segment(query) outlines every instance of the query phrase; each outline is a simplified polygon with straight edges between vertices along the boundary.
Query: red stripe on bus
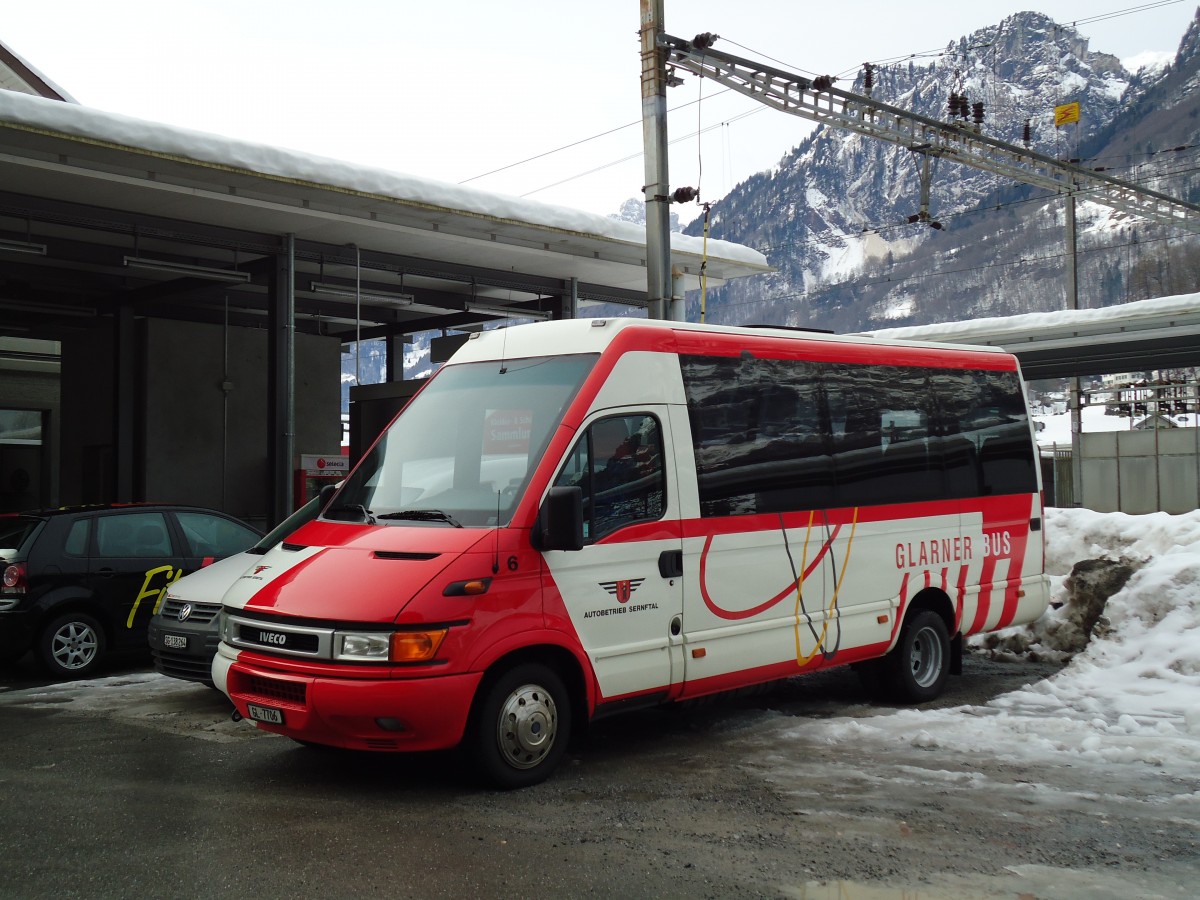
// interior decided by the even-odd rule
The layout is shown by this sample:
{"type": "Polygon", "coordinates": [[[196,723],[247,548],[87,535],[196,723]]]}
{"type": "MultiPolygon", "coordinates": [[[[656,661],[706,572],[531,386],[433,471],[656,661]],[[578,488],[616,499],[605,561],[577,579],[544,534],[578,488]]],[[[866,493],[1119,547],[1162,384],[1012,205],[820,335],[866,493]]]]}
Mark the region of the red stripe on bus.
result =
{"type": "MultiPolygon", "coordinates": [[[[796,591],[797,587],[796,581],[791,582],[774,596],[755,607],[744,610],[728,610],[718,605],[709,592],[707,581],[707,561],[713,537],[709,534],[702,551],[700,561],[700,589],[702,598],[705,604],[714,615],[727,620],[738,620],[752,617],[771,608],[796,591]]],[[[800,589],[803,590],[803,583],[831,549],[833,543],[838,535],[839,525],[824,543],[816,556],[800,575],[800,589]]]]}

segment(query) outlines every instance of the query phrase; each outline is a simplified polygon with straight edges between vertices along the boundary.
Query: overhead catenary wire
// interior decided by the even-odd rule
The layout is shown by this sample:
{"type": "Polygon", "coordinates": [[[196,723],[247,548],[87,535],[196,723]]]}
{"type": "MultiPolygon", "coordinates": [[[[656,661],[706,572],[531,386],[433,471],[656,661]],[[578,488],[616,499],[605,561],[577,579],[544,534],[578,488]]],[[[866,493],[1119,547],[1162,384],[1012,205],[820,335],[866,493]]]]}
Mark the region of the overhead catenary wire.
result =
{"type": "MultiPolygon", "coordinates": [[[[1066,256],[1065,252],[1032,257],[1023,257],[1006,260],[995,260],[976,266],[968,266],[925,272],[899,277],[877,278],[869,281],[840,282],[823,286],[821,290],[795,292],[773,296],[770,300],[784,302],[801,300],[812,301],[836,294],[849,285],[857,287],[869,287],[886,284],[899,286],[945,276],[969,274],[1026,265],[1030,266],[1059,262],[1066,256]]],[[[1137,237],[1125,242],[1078,248],[1079,256],[1164,242],[1173,239],[1171,234],[1151,237],[1137,237]]],[[[722,305],[722,311],[726,312],[762,303],[762,298],[728,302],[722,305]]]]}
{"type": "MultiPolygon", "coordinates": [[[[639,119],[593,135],[500,167],[459,181],[458,184],[462,185],[540,160],[557,153],[569,150],[633,127],[641,128],[643,120],[639,119]]],[[[679,111],[685,109],[690,106],[699,104],[700,100],[692,100],[669,109],[668,113],[679,111]]],[[[712,95],[713,97],[733,91],[727,88],[712,95]]],[[[627,161],[628,157],[609,164],[614,165],[627,161]]],[[[582,173],[579,177],[590,173],[582,173]]]]}
{"type": "MultiPolygon", "coordinates": [[[[1034,203],[1043,204],[1058,199],[1061,195],[1044,193],[1029,197],[998,203],[982,205],[976,208],[942,215],[941,220],[944,225],[953,223],[964,218],[1009,210],[1020,205],[1034,203]]],[[[881,235],[894,231],[909,231],[915,226],[907,221],[894,221],[880,224],[864,224],[860,231],[837,231],[835,237],[841,240],[850,240],[870,235],[881,235]]],[[[811,246],[824,246],[828,241],[828,232],[824,235],[815,234],[806,240],[783,243],[757,244],[752,248],[764,254],[781,251],[796,250],[811,246]]],[[[1173,173],[1177,175],[1190,174],[1200,170],[1194,168],[1173,173]]],[[[1157,180],[1163,176],[1154,175],[1141,179],[1143,181],[1157,180]]],[[[1080,199],[1087,200],[1086,192],[1079,192],[1080,199]]]]}
{"type": "MultiPolygon", "coordinates": [[[[637,159],[641,159],[643,154],[639,151],[635,153],[577,174],[523,193],[518,196],[527,197],[554,188],[586,176],[637,159]]],[[[739,114],[719,123],[708,126],[704,129],[705,133],[709,132],[733,122],[767,111],[765,107],[759,107],[739,114]]],[[[668,141],[668,147],[689,141],[696,137],[696,133],[690,133],[668,141]]]]}
{"type": "MultiPolygon", "coordinates": [[[[985,264],[917,273],[898,277],[891,275],[866,281],[842,282],[825,285],[821,290],[786,294],[771,298],[778,301],[811,300],[834,294],[842,290],[849,284],[859,287],[870,287],[886,284],[898,286],[948,275],[961,275],[1025,265],[1034,266],[1060,261],[1067,256],[1065,252],[1023,257],[1005,260],[993,260],[985,264]]],[[[944,216],[946,223],[969,217],[1004,211],[1016,206],[1031,203],[1045,204],[1058,198],[1059,194],[1044,193],[1012,201],[983,206],[944,216]]],[[[1109,243],[1077,248],[1079,256],[1159,243],[1175,238],[1169,234],[1146,237],[1144,227],[1141,235],[1120,243],[1109,243]]],[[[868,226],[858,233],[848,232],[839,233],[838,238],[845,240],[901,229],[907,230],[913,228],[908,222],[895,222],[873,228],[868,226]]],[[[814,236],[810,240],[779,245],[761,245],[755,248],[762,252],[796,250],[810,245],[819,246],[827,242],[825,238],[814,236]]],[[[1137,180],[1144,181],[1158,180],[1168,177],[1179,177],[1200,172],[1200,166],[1192,166],[1165,173],[1148,173],[1137,180]]],[[[761,299],[723,303],[723,310],[730,310],[759,303],[761,299]]],[[[1086,201],[1088,191],[1080,191],[1078,197],[1086,201]]],[[[1151,223],[1147,227],[1158,227],[1151,223]]]]}
{"type": "MultiPolygon", "coordinates": [[[[642,127],[639,119],[538,154],[459,181],[458,184],[466,184],[538,161],[555,154],[582,146],[632,127],[642,127]]],[[[1184,0],[1157,0],[1152,2],[1119,9],[1075,20],[1068,24],[1074,27],[1145,12],[1159,8],[1179,4],[1184,0]]],[[[522,193],[518,196],[527,197],[568,183],[642,157],[642,150],[522,193]]],[[[943,56],[948,50],[943,47],[869,60],[875,67],[884,67],[910,60],[943,56]]],[[[723,36],[726,42],[749,53],[807,74],[818,74],[807,69],[782,61],[723,36]]],[[[760,108],[727,119],[719,125],[706,127],[704,132],[736,122],[748,115],[764,111],[760,108]]],[[[833,77],[837,80],[860,68],[861,63],[857,63],[833,77]]],[[[667,111],[674,112],[700,102],[693,99],[667,111]]],[[[985,48],[989,44],[970,45],[967,50],[985,48]]],[[[727,89],[710,95],[710,99],[730,91],[727,89]]],[[[696,135],[690,134],[683,139],[690,140],[696,135]]]]}

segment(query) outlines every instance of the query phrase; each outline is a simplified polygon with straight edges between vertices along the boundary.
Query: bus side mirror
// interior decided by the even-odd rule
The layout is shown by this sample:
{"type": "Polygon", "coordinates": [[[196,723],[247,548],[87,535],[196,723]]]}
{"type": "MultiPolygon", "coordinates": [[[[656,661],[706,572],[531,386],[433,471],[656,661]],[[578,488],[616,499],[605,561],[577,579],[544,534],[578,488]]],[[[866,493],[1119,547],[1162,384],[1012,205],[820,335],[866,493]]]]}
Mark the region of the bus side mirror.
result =
{"type": "Polygon", "coordinates": [[[540,511],[538,523],[539,549],[544,550],[580,550],[584,546],[582,490],[579,486],[551,487],[540,511]]]}

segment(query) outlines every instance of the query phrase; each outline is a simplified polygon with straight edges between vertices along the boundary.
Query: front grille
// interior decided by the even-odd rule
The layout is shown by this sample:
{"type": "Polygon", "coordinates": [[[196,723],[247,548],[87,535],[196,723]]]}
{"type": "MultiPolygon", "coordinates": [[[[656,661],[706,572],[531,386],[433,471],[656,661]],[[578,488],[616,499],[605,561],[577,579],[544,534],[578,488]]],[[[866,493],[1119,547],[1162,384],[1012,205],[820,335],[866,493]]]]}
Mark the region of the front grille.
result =
{"type": "Polygon", "coordinates": [[[160,614],[167,619],[178,620],[180,611],[186,606],[190,606],[190,611],[186,621],[204,624],[212,621],[220,611],[221,607],[219,603],[188,602],[177,598],[169,598],[164,601],[160,614]]]}
{"type": "Polygon", "coordinates": [[[303,707],[306,703],[306,684],[302,682],[282,681],[256,675],[248,675],[244,687],[245,693],[261,699],[271,700],[303,707]]]}
{"type": "Polygon", "coordinates": [[[210,659],[188,655],[173,653],[169,651],[154,649],[152,653],[155,669],[162,674],[188,681],[212,684],[210,659]]]}
{"type": "Polygon", "coordinates": [[[332,659],[333,629],[294,624],[294,620],[290,620],[258,614],[249,614],[230,609],[227,613],[228,628],[224,636],[225,641],[234,647],[251,649],[272,655],[280,654],[311,658],[332,659]]]}
{"type": "Polygon", "coordinates": [[[399,749],[400,745],[398,741],[393,739],[367,738],[365,741],[366,748],[370,750],[391,751],[399,749]]]}
{"type": "Polygon", "coordinates": [[[256,646],[274,650],[285,650],[296,653],[314,654],[319,651],[319,636],[311,633],[299,633],[289,628],[259,627],[242,624],[239,630],[240,644],[256,646]]]}

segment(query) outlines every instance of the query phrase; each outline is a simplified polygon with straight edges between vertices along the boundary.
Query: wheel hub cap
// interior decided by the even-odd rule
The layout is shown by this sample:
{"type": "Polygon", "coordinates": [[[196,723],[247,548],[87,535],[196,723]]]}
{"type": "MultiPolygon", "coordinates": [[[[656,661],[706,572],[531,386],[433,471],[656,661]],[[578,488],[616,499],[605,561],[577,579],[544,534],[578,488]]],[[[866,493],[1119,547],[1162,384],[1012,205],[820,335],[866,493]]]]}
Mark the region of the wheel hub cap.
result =
{"type": "Polygon", "coordinates": [[[551,748],[555,740],[557,728],[557,711],[552,698],[546,690],[536,685],[524,685],[513,691],[503,705],[498,723],[497,740],[506,761],[515,768],[525,769],[535,767],[551,748]]]}

